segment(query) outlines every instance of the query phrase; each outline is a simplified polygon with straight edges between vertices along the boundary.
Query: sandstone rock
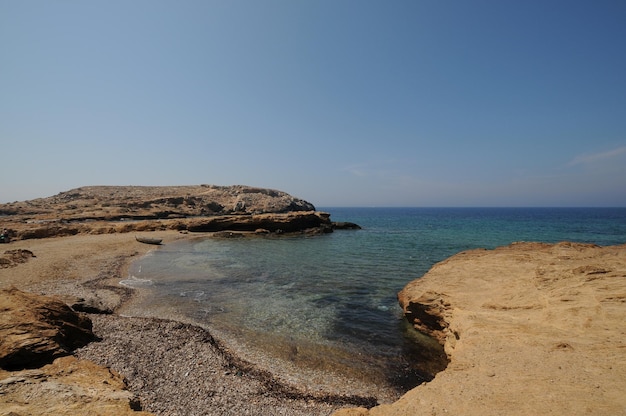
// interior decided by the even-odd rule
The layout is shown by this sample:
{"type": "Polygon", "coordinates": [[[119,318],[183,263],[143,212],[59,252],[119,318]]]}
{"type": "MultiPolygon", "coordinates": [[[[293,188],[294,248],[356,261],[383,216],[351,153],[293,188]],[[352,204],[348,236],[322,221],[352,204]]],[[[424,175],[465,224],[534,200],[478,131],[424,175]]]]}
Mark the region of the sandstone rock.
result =
{"type": "Polygon", "coordinates": [[[45,363],[52,362],[55,358],[69,354],[74,349],[85,345],[94,339],[91,322],[88,318],[75,312],[67,305],[55,298],[22,292],[14,287],[0,291],[0,358],[0,367],[7,369],[34,368],[45,363]]]}
{"type": "Polygon", "coordinates": [[[445,370],[437,374],[434,380],[414,388],[393,404],[383,404],[373,408],[339,411],[335,415],[402,416],[426,414],[439,415],[448,414],[474,416],[515,414],[522,415],[564,414],[571,415],[605,415],[624,414],[626,407],[626,283],[626,246],[599,247],[595,245],[563,242],[558,244],[518,243],[492,250],[474,250],[463,252],[435,265],[425,276],[409,283],[397,296],[407,317],[415,327],[434,336],[444,347],[451,361],[445,370]]]}
{"type": "Polygon", "coordinates": [[[282,191],[238,185],[230,186],[197,185],[193,186],[88,186],[74,189],[51,197],[0,205],[0,211],[10,216],[21,216],[30,221],[44,221],[48,222],[97,220],[146,219],[181,218],[195,216],[222,215],[234,213],[282,213],[298,211],[315,211],[315,207],[306,201],[292,196],[282,191]]]}
{"type": "Polygon", "coordinates": [[[119,374],[86,360],[80,360],[72,356],[57,358],[53,363],[34,369],[9,372],[0,369],[0,416],[37,416],[41,415],[70,416],[92,415],[97,416],[148,416],[152,414],[140,411],[141,405],[137,397],[126,389],[125,381],[119,374]]]}
{"type": "Polygon", "coordinates": [[[370,413],[367,408],[358,407],[360,408],[351,408],[341,409],[333,413],[333,416],[366,416],[370,413]]]}
{"type": "Polygon", "coordinates": [[[264,228],[274,232],[298,232],[310,228],[321,227],[333,231],[326,213],[314,213],[315,207],[308,202],[281,191],[237,185],[226,186],[200,185],[196,186],[91,186],[74,189],[51,197],[0,205],[0,213],[7,214],[0,217],[0,227],[12,229],[17,240],[35,239],[82,234],[97,234],[174,229],[181,231],[253,231],[257,228],[264,228]],[[257,217],[263,214],[275,217],[257,217]]]}
{"type": "Polygon", "coordinates": [[[0,258],[0,268],[16,267],[19,264],[27,262],[31,258],[36,256],[30,250],[22,249],[16,249],[14,250],[6,250],[0,258]]]}
{"type": "Polygon", "coordinates": [[[448,324],[450,304],[445,293],[441,293],[436,291],[423,291],[418,297],[413,297],[407,288],[398,294],[400,304],[403,305],[405,315],[408,321],[412,323],[415,329],[436,339],[441,345],[445,345],[446,339],[448,335],[448,324]]]}

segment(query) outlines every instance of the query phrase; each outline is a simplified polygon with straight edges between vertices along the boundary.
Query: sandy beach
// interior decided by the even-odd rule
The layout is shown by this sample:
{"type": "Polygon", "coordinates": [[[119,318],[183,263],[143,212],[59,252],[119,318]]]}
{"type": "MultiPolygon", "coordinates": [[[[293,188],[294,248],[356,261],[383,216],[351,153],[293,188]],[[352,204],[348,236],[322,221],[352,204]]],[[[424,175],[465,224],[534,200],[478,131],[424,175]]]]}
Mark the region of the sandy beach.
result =
{"type": "MultiPolygon", "coordinates": [[[[377,401],[371,397],[319,392],[311,394],[307,386],[284,383],[269,372],[239,358],[204,329],[172,320],[125,317],[113,312],[113,314],[89,314],[94,332],[101,340],[75,351],[76,356],[113,369],[126,379],[129,390],[138,396],[143,410],[161,415],[253,414],[258,415],[327,415],[342,407],[373,406],[377,401]]],[[[132,290],[119,285],[118,281],[127,276],[128,264],[155,247],[136,242],[134,233],[115,234],[87,235],[16,241],[0,248],[14,250],[29,250],[35,256],[14,267],[0,269],[0,289],[14,286],[22,290],[45,295],[57,295],[69,301],[76,297],[87,299],[105,309],[116,309],[131,298],[132,290]]],[[[173,231],[164,231],[149,234],[163,239],[164,244],[189,236],[173,231]]]]}
{"type": "MultiPolygon", "coordinates": [[[[564,243],[555,245],[524,243],[496,249],[464,252],[434,266],[424,277],[410,283],[398,296],[409,317],[417,304],[439,320],[438,329],[422,327],[443,343],[451,363],[430,382],[414,388],[394,403],[378,405],[373,398],[340,394],[311,394],[306,387],[282,382],[272,374],[239,358],[203,328],[171,320],[123,317],[118,314],[90,314],[96,335],[102,339],[76,351],[76,356],[117,371],[127,379],[128,389],[139,397],[143,410],[161,415],[263,414],[308,415],[373,415],[454,414],[477,415],[518,414],[582,414],[607,415],[626,414],[626,246],[603,247],[564,243]]],[[[35,257],[13,267],[0,269],[0,289],[12,286],[35,293],[86,298],[106,309],[115,309],[132,297],[130,290],[118,284],[131,261],[154,247],[136,242],[133,234],[88,235],[16,241],[1,248],[30,250],[35,257]]],[[[166,243],[190,236],[171,231],[153,232],[166,243]]]]}

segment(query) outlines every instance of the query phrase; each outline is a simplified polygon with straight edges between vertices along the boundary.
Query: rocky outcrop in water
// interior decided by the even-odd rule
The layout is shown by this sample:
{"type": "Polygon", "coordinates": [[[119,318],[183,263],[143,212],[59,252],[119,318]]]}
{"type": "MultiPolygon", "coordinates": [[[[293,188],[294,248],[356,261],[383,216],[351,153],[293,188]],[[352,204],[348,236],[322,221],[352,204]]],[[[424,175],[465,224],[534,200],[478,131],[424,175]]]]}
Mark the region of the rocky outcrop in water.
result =
{"type": "Polygon", "coordinates": [[[191,232],[212,232],[229,230],[234,231],[249,231],[266,230],[270,232],[294,232],[302,230],[323,228],[327,232],[332,232],[332,226],[328,214],[316,212],[295,212],[283,214],[265,214],[253,215],[245,217],[229,215],[199,219],[193,219],[181,225],[181,228],[191,232]]]}

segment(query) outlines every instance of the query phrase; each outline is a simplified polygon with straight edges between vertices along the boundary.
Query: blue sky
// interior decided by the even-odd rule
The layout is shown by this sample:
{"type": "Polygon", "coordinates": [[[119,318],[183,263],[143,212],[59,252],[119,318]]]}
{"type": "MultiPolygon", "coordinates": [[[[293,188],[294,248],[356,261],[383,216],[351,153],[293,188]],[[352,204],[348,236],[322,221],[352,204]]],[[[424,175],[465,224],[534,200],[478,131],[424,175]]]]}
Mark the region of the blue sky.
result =
{"type": "Polygon", "coordinates": [[[512,1],[504,0],[422,1],[314,0],[90,1],[0,1],[0,145],[2,156],[0,203],[43,197],[84,185],[132,185],[241,184],[279,189],[321,206],[626,206],[626,1],[512,1]]]}

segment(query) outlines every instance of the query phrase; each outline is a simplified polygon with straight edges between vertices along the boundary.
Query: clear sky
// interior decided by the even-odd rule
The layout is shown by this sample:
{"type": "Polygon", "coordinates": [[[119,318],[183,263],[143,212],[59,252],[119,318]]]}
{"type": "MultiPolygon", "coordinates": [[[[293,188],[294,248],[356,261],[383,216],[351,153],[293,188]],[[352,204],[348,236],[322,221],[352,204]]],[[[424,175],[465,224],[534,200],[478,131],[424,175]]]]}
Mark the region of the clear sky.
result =
{"type": "Polygon", "coordinates": [[[428,0],[240,0],[158,1],[0,0],[0,203],[44,197],[84,185],[135,185],[240,184],[279,189],[321,206],[626,206],[626,1],[620,0],[428,0]]]}

